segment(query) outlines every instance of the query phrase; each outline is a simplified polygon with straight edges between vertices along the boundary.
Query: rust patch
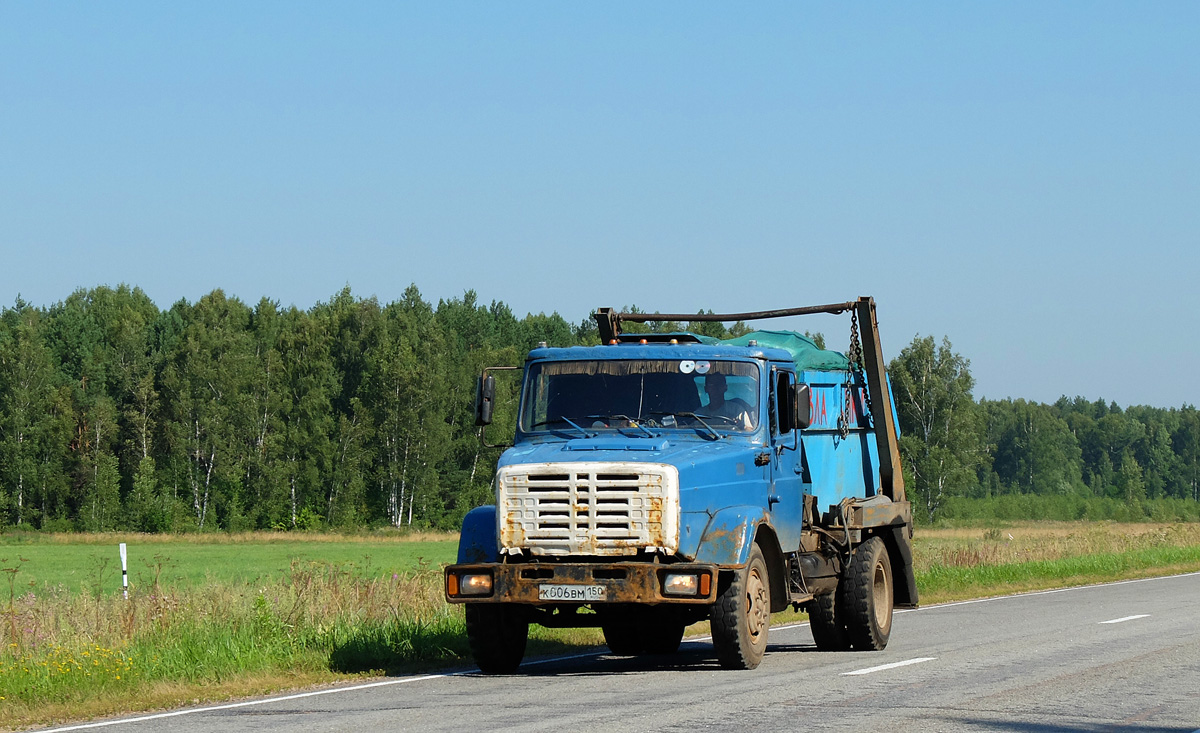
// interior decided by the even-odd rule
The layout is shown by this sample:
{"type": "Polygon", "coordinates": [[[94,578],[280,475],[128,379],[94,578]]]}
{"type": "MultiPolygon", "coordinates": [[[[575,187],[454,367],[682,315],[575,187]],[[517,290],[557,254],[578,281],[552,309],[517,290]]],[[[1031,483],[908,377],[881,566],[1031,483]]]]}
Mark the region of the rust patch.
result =
{"type": "Polygon", "coordinates": [[[911,524],[911,505],[907,502],[893,502],[889,503],[866,505],[850,504],[849,511],[845,513],[848,525],[852,528],[864,528],[911,524]]]}
{"type": "MultiPolygon", "coordinates": [[[[663,498],[660,496],[650,496],[647,501],[647,511],[649,522],[659,524],[661,533],[661,524],[663,520],[663,498]]],[[[665,544],[659,536],[651,537],[652,543],[660,545],[665,544]]]]}
{"type": "Polygon", "coordinates": [[[525,543],[525,530],[523,525],[520,520],[520,513],[511,511],[501,511],[502,520],[500,534],[501,542],[501,546],[506,547],[523,547],[525,543]]]}
{"type": "Polygon", "coordinates": [[[706,572],[715,580],[718,571],[716,566],[709,564],[677,564],[624,563],[530,563],[455,565],[446,567],[446,574],[487,570],[493,574],[494,592],[490,597],[446,597],[450,603],[492,603],[497,602],[518,603],[549,607],[562,604],[558,602],[542,601],[539,597],[539,587],[544,584],[589,585],[600,586],[605,589],[605,600],[587,604],[595,606],[614,603],[685,604],[710,604],[715,601],[716,583],[710,582],[708,595],[691,597],[665,596],[660,592],[660,574],[667,572],[706,572]]]}
{"type": "Polygon", "coordinates": [[[706,533],[701,539],[701,553],[715,559],[722,558],[735,560],[739,558],[745,535],[745,528],[743,524],[734,529],[715,528],[706,533]]]}

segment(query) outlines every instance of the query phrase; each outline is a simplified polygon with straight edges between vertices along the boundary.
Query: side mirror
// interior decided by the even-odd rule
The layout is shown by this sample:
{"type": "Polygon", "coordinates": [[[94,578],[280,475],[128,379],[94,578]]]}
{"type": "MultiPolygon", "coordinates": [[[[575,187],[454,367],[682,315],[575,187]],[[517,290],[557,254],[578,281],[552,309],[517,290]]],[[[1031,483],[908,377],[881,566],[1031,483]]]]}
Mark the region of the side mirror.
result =
{"type": "Polygon", "coordinates": [[[476,402],[475,400],[475,426],[486,426],[492,422],[495,390],[495,377],[490,376],[482,376],[477,379],[476,402]]]}
{"type": "Polygon", "coordinates": [[[794,423],[796,428],[803,429],[807,428],[812,424],[811,413],[811,392],[808,384],[800,384],[795,387],[794,412],[794,423]]]}

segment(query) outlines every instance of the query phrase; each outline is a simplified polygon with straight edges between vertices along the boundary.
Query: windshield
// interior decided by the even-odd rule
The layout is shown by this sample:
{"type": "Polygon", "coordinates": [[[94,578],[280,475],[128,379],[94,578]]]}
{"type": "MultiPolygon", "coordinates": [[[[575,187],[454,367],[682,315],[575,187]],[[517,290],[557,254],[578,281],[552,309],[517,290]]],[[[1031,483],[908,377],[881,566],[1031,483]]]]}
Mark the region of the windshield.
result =
{"type": "Polygon", "coordinates": [[[603,429],[694,428],[701,430],[752,431],[758,427],[759,371],[754,363],[727,361],[656,360],[536,362],[529,367],[524,384],[520,425],[524,432],[548,431],[577,433],[603,429]]]}

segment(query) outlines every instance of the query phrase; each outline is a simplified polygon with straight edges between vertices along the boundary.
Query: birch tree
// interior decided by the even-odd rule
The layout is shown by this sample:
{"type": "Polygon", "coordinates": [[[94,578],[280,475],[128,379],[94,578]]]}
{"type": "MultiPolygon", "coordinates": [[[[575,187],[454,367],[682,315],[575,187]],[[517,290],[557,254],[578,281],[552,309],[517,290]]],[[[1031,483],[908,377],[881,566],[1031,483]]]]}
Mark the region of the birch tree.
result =
{"type": "Polygon", "coordinates": [[[974,383],[969,371],[969,361],[954,352],[948,338],[937,345],[932,336],[922,338],[918,336],[889,365],[901,432],[900,446],[906,477],[914,499],[929,518],[935,517],[947,497],[963,495],[975,482],[976,469],[984,458],[978,410],[971,393],[974,383]]]}

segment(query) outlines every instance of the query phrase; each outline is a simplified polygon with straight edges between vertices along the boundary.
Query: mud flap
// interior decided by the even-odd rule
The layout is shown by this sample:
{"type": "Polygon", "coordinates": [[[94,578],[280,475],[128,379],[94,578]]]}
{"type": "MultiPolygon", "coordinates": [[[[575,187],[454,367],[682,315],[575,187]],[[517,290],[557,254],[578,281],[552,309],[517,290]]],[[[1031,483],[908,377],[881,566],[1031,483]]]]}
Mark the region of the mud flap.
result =
{"type": "Polygon", "coordinates": [[[912,547],[907,525],[891,527],[890,532],[883,533],[893,571],[894,593],[894,608],[918,608],[918,593],[913,566],[912,547]]]}

